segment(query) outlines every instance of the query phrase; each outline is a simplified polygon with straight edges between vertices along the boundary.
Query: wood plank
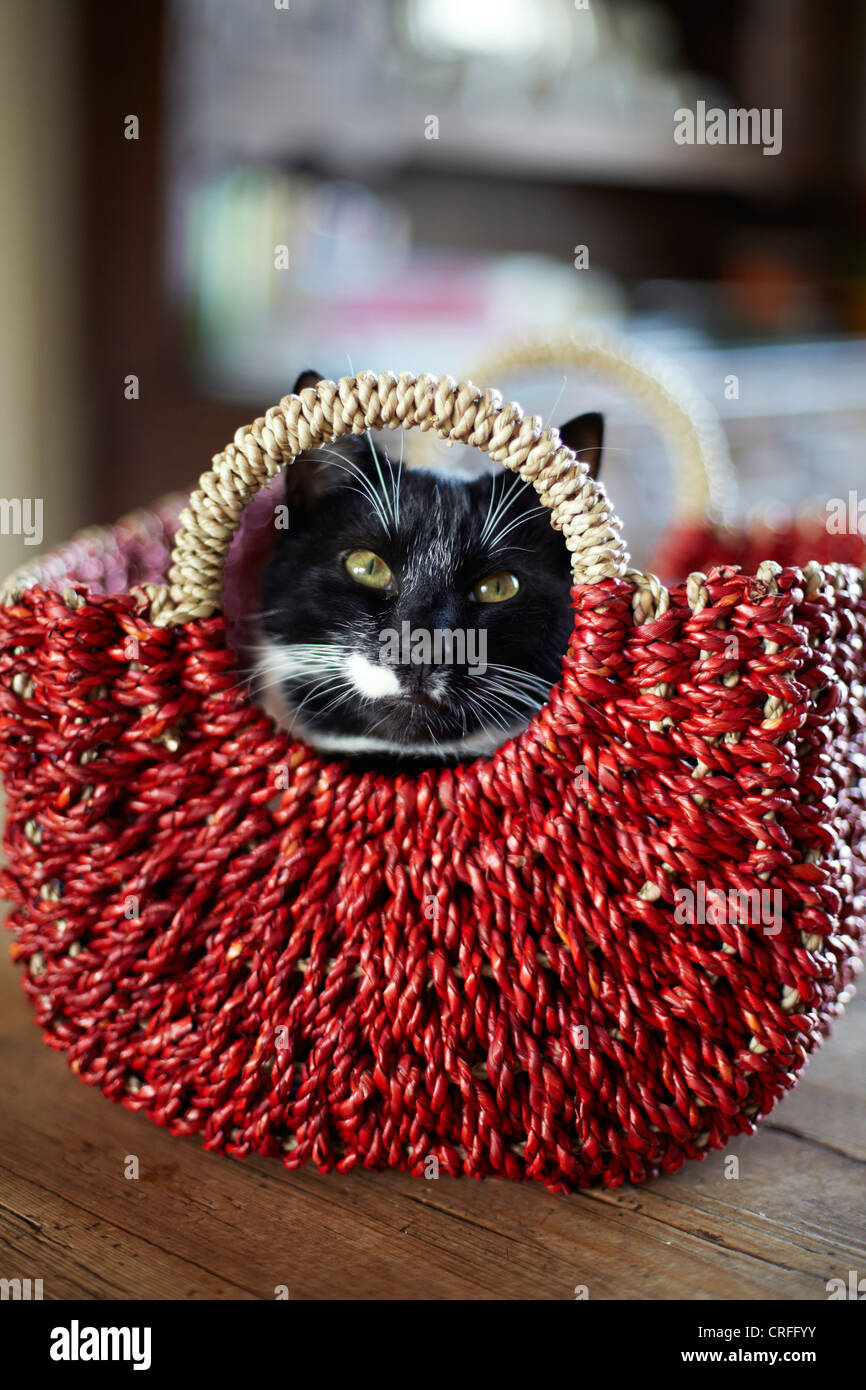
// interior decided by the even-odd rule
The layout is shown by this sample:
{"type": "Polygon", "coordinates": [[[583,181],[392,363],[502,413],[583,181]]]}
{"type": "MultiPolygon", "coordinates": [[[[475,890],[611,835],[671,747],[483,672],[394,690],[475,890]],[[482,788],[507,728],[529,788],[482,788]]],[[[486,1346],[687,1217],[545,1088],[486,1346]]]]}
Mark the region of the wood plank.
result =
{"type": "Polygon", "coordinates": [[[866,997],[856,997],[848,1007],[844,1018],[825,1045],[810,1060],[804,1083],[800,1085],[779,1104],[768,1122],[770,1127],[800,1136],[819,1147],[834,1149],[844,1155],[866,1162],[866,1107],[864,1103],[866,1064],[863,1045],[866,1038],[866,997]]]}
{"type": "Polygon", "coordinates": [[[19,1273],[21,1277],[43,1278],[45,1299],[126,1299],[134,1287],[137,1297],[152,1299],[168,1297],[190,1299],[230,1297],[236,1299],[256,1297],[253,1292],[201,1268],[185,1257],[180,1258],[161,1248],[156,1240],[131,1235],[110,1219],[103,1219],[71,1200],[68,1194],[60,1195],[35,1182],[31,1182],[3,1168],[0,1207],[0,1247],[4,1252],[4,1267],[19,1273]],[[26,1213],[38,1212],[38,1220],[26,1213]]]}

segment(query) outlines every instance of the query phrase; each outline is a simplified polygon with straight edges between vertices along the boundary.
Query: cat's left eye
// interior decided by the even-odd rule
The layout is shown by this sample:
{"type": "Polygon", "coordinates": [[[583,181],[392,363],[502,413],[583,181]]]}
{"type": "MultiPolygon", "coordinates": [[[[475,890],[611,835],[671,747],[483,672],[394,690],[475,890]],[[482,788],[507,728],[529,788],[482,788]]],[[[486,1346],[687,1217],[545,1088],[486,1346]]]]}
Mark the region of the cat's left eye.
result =
{"type": "Polygon", "coordinates": [[[484,603],[499,603],[512,598],[519,592],[520,584],[518,579],[513,573],[506,571],[500,571],[492,574],[479,581],[472,589],[472,596],[478,601],[484,603]]]}
{"type": "Polygon", "coordinates": [[[385,590],[393,587],[393,577],[391,569],[381,557],[369,550],[357,550],[348,554],[344,561],[344,566],[351,578],[361,585],[380,590],[385,590]]]}

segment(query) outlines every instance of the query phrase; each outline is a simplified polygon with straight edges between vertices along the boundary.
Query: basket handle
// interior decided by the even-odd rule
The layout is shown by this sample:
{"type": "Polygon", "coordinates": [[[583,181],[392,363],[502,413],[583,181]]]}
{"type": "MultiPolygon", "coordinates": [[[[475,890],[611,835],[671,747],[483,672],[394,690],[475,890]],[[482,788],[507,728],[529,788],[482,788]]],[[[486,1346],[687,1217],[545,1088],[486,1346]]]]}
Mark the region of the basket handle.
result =
{"type": "Polygon", "coordinates": [[[588,476],[586,465],[561,443],[557,429],[545,428],[538,417],[526,417],[517,403],[503,403],[500,393],[446,377],[363,373],[333,381],[325,379],[297,394],[289,394],[251,425],[242,427],[201,478],[180,518],[166,586],[148,586],[153,620],[167,627],[211,615],[219,608],[223,569],[230,544],[243,510],[257,491],[300,453],[349,434],[360,434],[368,429],[399,428],[431,430],[444,439],[476,447],[532,483],[542,503],[550,509],[552,526],[562,531],[571,554],[574,582],[586,584],[625,574],[628,557],[620,535],[621,525],[602,486],[588,476]]]}
{"type": "Polygon", "coordinates": [[[569,365],[596,372],[620,385],[643,403],[665,442],[674,467],[675,481],[674,498],[675,518],[681,523],[711,520],[724,524],[736,509],[738,486],[724,430],[715,408],[666,356],[602,332],[588,332],[557,340],[529,339],[494,355],[472,368],[471,379],[500,381],[504,376],[522,369],[569,365]]]}

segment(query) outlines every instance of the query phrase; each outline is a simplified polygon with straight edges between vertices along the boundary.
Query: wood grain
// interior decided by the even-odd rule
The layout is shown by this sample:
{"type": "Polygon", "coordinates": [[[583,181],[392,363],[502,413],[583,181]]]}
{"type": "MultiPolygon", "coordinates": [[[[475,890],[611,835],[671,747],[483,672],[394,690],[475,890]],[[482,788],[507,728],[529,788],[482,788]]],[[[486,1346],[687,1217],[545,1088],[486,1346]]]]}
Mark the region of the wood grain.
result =
{"type": "Polygon", "coordinates": [[[283,1284],[293,1299],[574,1299],[576,1286],[585,1285],[591,1299],[825,1299],[827,1278],[866,1270],[866,1077],[862,1063],[866,1033],[866,1002],[856,1000],[799,1085],[756,1136],[732,1142],[727,1151],[643,1187],[556,1197],[536,1185],[450,1179],[416,1180],[400,1174],[286,1172],[279,1164],[257,1159],[233,1161],[170,1135],[84,1086],[67,1070],[64,1059],[44,1046],[8,961],[0,971],[0,1063],[3,1095],[0,1131],[0,1276],[43,1279],[45,1298],[272,1299],[283,1284]],[[130,1155],[139,1158],[139,1179],[123,1176],[130,1155]],[[731,1155],[739,1159],[739,1177],[726,1177],[731,1155]]]}

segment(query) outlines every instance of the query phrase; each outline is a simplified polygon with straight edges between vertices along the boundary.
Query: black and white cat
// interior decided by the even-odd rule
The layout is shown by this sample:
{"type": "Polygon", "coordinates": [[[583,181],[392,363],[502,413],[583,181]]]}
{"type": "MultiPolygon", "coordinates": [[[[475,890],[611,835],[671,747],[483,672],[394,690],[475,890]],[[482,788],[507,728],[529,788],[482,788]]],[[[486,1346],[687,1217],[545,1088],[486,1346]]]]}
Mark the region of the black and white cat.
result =
{"type": "MultiPolygon", "coordinates": [[[[322,752],[387,764],[453,762],[487,754],[526,726],[559,676],[572,625],[569,553],[531,485],[507,470],[466,480],[394,462],[369,432],[299,456],[286,473],[287,528],[279,531],[262,575],[261,633],[256,652],[256,683],[277,722],[322,752]]],[[[560,428],[560,436],[597,474],[602,450],[602,416],[586,413],[560,428]]],[[[299,378],[296,392],[320,380],[312,371],[299,378]]]]}

